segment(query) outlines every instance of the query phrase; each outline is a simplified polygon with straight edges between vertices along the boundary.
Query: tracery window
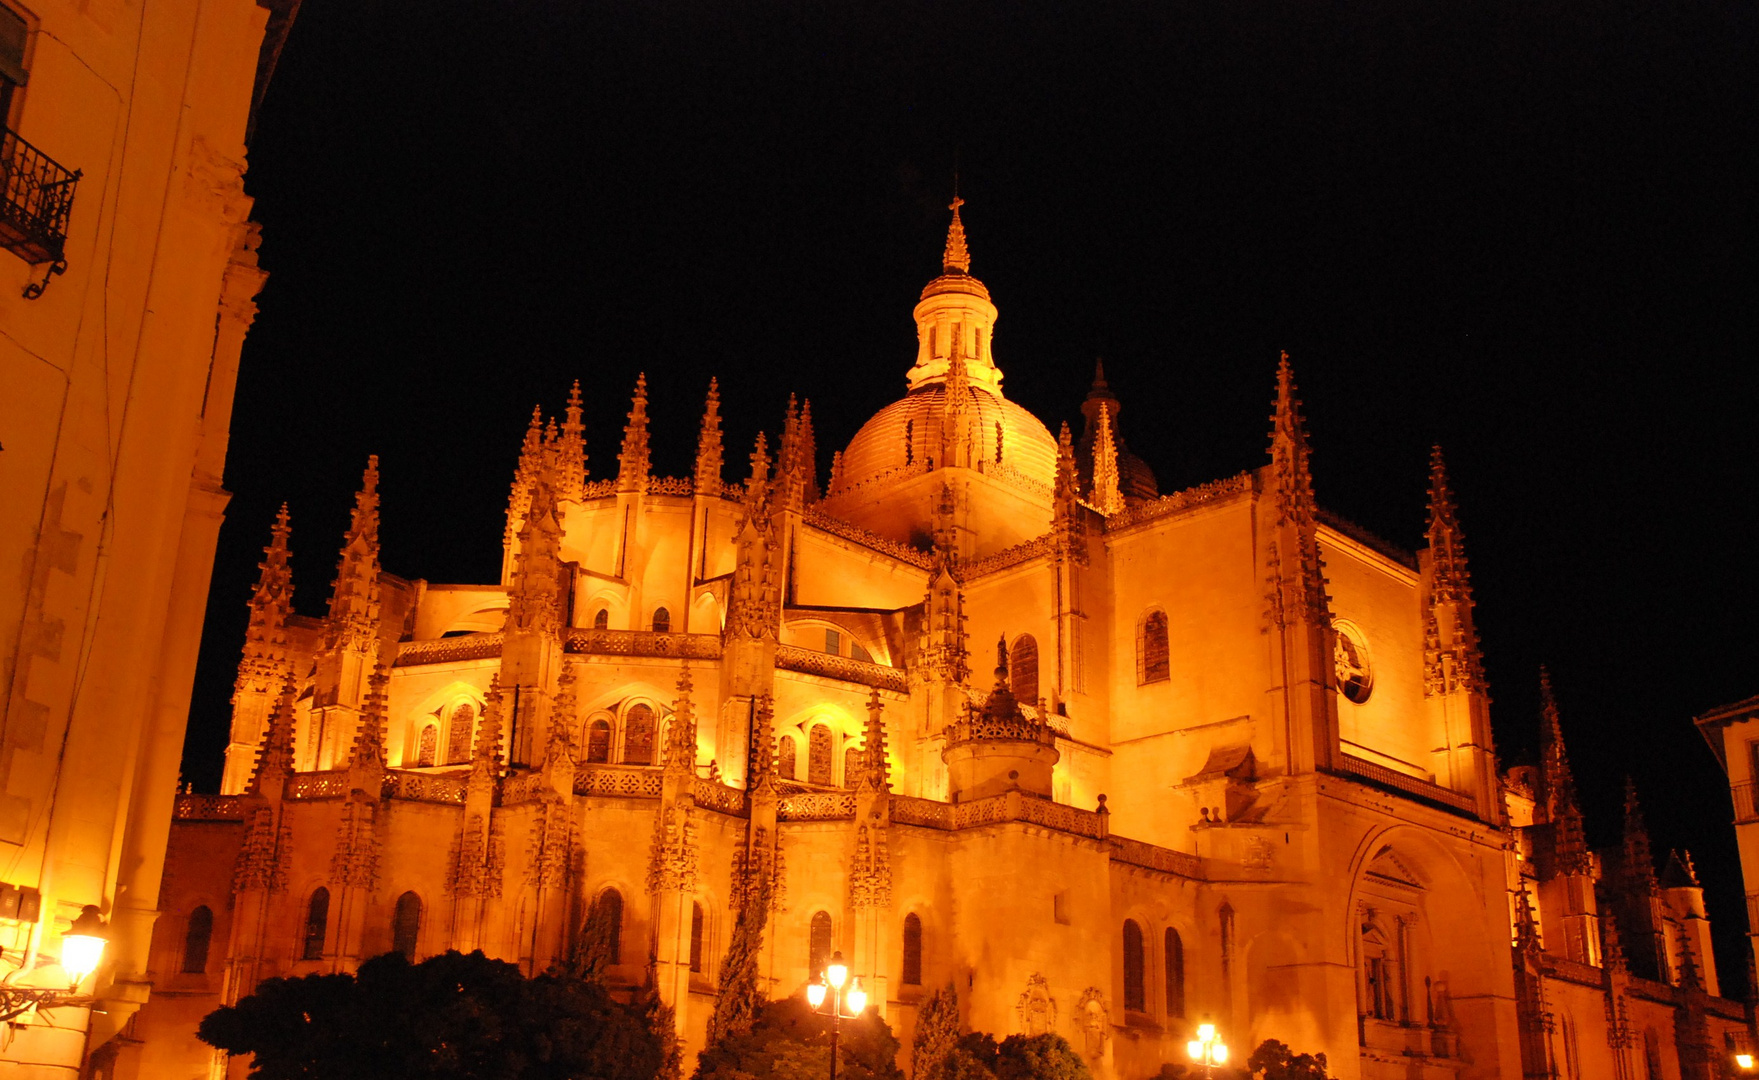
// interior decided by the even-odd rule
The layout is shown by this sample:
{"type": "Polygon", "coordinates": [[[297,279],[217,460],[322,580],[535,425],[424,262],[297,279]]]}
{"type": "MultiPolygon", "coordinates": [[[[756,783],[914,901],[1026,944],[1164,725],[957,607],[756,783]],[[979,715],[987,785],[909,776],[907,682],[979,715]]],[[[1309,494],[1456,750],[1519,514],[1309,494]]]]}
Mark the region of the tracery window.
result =
{"type": "Polygon", "coordinates": [[[182,972],[200,974],[205,973],[210,946],[213,924],[213,915],[210,908],[204,905],[196,907],[190,914],[187,927],[182,972]]]}
{"type": "Polygon", "coordinates": [[[594,614],[592,624],[594,629],[607,629],[609,616],[608,609],[601,606],[594,614]]]}
{"type": "Polygon", "coordinates": [[[438,746],[438,724],[426,724],[421,729],[417,762],[418,767],[428,767],[437,764],[438,746]]]}
{"type": "Polygon", "coordinates": [[[451,764],[467,762],[471,759],[475,712],[471,704],[460,704],[453,709],[449,725],[446,758],[446,763],[451,764]]]}
{"type": "Polygon", "coordinates": [[[1139,627],[1138,656],[1139,685],[1169,679],[1170,671],[1167,615],[1157,608],[1144,616],[1139,627]]]}
{"type": "Polygon", "coordinates": [[[392,928],[392,951],[400,953],[413,962],[415,958],[422,906],[419,896],[414,891],[406,891],[398,897],[394,908],[392,928]]]}
{"type": "Polygon", "coordinates": [[[829,785],[833,782],[832,775],[832,732],[826,724],[817,724],[812,727],[809,734],[808,759],[808,782],[816,784],[829,785]]]}
{"type": "Polygon", "coordinates": [[[1133,920],[1126,919],[1123,925],[1123,954],[1124,1004],[1127,1011],[1146,1012],[1144,942],[1140,926],[1133,920]]]}
{"type": "Polygon", "coordinates": [[[828,912],[820,910],[811,917],[809,937],[809,977],[816,977],[828,964],[832,954],[832,922],[828,912]]]}
{"type": "Polygon", "coordinates": [[[690,931],[689,970],[693,973],[701,974],[703,970],[704,913],[700,902],[693,902],[690,931]]]}
{"type": "Polygon", "coordinates": [[[625,714],[624,763],[635,765],[652,765],[655,737],[655,717],[653,709],[645,704],[635,704],[625,714]]]}
{"type": "Polygon", "coordinates": [[[671,628],[671,618],[668,608],[660,607],[655,610],[652,620],[652,631],[658,633],[669,633],[671,628]]]}
{"type": "Polygon", "coordinates": [[[1182,939],[1174,928],[1168,927],[1165,932],[1165,1007],[1168,1018],[1176,1018],[1185,1016],[1185,978],[1182,939]]]}
{"type": "Polygon", "coordinates": [[[1334,624],[1334,664],[1339,692],[1349,701],[1358,705],[1366,703],[1372,693],[1373,677],[1366,643],[1361,631],[1352,623],[1337,620],[1334,624]]]}
{"type": "Polygon", "coordinates": [[[603,718],[592,720],[588,728],[587,749],[587,763],[609,763],[611,728],[609,722],[603,718]]]}
{"type": "Polygon", "coordinates": [[[303,960],[319,960],[323,958],[327,928],[329,893],[326,887],[319,886],[311,895],[308,905],[308,911],[303,938],[301,955],[303,960]]]}
{"type": "Polygon", "coordinates": [[[844,761],[843,786],[847,788],[855,788],[861,776],[863,759],[861,748],[857,745],[852,743],[845,748],[844,761]]]}
{"type": "Polygon", "coordinates": [[[1029,705],[1036,704],[1039,698],[1038,651],[1034,637],[1029,634],[1022,634],[1014,643],[1009,658],[1009,667],[1012,693],[1018,701],[1029,705]]]}
{"type": "Polygon", "coordinates": [[[903,928],[903,955],[901,975],[902,985],[921,986],[922,942],[922,926],[920,918],[915,912],[906,915],[903,928]]]}
{"type": "Polygon", "coordinates": [[[779,741],[777,759],[777,773],[780,778],[792,780],[797,779],[797,749],[796,740],[790,735],[783,735],[779,741]]]}

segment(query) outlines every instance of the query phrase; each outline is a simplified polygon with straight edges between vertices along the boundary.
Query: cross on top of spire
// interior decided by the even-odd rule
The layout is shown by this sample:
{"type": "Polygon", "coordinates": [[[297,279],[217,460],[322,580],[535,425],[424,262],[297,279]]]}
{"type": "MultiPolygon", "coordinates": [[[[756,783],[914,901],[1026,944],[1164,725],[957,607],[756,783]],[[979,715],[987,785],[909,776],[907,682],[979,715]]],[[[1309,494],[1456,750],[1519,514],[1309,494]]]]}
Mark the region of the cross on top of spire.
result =
{"type": "Polygon", "coordinates": [[[960,214],[960,207],[964,204],[964,200],[956,194],[948,207],[952,212],[943,258],[943,270],[947,273],[969,274],[970,270],[970,257],[964,228],[960,214]]]}

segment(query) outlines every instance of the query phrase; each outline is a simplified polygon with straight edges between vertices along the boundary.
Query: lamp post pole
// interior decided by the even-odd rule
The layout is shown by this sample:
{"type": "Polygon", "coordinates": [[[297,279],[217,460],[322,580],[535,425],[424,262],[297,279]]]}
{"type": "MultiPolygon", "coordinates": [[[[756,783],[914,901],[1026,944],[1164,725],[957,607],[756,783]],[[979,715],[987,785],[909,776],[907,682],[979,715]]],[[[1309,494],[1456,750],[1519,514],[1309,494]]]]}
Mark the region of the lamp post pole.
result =
{"type": "Polygon", "coordinates": [[[845,999],[849,1004],[851,1018],[857,1017],[865,1011],[867,996],[858,978],[844,991],[848,977],[848,968],[840,951],[834,953],[816,981],[809,984],[806,991],[809,1005],[816,1011],[823,1013],[827,1010],[821,1007],[828,1004],[831,1019],[830,1080],[836,1080],[840,1025],[845,999]]]}

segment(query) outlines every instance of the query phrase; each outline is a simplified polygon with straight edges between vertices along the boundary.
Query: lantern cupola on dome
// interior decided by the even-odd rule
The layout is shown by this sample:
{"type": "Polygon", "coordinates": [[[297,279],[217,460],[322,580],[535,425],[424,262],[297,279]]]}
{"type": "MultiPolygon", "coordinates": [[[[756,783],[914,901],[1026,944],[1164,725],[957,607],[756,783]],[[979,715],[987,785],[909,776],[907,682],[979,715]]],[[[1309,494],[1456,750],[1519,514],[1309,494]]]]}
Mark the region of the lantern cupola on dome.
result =
{"type": "Polygon", "coordinates": [[[970,273],[971,258],[960,213],[964,200],[956,196],[950,205],[952,215],[943,256],[942,273],[926,285],[914,310],[919,339],[917,360],[906,376],[911,392],[945,380],[955,342],[959,344],[972,385],[1000,393],[1002,374],[992,361],[991,344],[997,312],[986,287],[970,273]]]}

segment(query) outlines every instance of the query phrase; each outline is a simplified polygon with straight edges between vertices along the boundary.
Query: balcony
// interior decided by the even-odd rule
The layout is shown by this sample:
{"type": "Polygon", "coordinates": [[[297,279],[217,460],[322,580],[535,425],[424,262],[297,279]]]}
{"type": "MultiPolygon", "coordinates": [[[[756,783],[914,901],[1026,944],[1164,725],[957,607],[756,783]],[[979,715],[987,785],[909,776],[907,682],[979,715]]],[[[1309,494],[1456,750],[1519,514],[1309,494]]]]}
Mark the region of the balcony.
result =
{"type": "Polygon", "coordinates": [[[7,128],[0,143],[0,245],[34,266],[49,263],[58,268],[65,266],[65,243],[70,212],[80,171],[70,172],[7,128]]]}

